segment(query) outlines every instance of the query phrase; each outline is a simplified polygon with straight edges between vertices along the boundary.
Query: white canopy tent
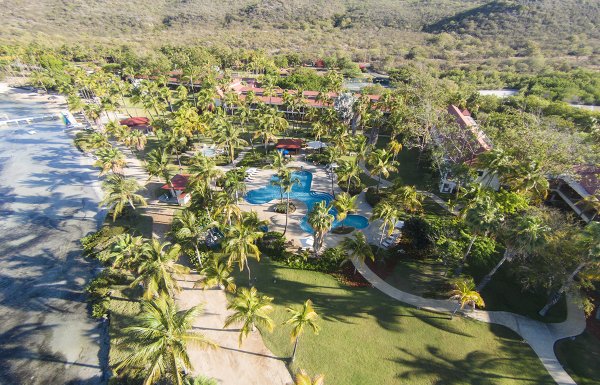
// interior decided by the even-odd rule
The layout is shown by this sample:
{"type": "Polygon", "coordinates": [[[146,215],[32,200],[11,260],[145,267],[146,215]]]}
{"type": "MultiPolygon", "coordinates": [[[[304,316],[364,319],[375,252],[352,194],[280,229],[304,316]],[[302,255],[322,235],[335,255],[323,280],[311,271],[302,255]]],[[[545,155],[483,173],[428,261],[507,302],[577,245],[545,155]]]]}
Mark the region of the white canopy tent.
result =
{"type": "Polygon", "coordinates": [[[327,147],[329,146],[325,143],[320,141],[311,141],[307,143],[307,147],[308,147],[315,150],[327,147]]]}

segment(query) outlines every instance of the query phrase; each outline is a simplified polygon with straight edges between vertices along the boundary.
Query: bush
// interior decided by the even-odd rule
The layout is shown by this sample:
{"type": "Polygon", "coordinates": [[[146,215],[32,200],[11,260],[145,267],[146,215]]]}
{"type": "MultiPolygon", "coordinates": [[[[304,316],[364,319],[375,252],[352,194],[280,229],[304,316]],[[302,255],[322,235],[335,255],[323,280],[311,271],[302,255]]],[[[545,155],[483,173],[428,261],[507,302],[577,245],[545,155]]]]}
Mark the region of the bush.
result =
{"type": "Polygon", "coordinates": [[[267,232],[263,237],[258,240],[257,244],[261,253],[262,253],[274,259],[281,258],[285,251],[285,247],[286,239],[281,233],[277,232],[267,232]]]}
{"type": "MultiPolygon", "coordinates": [[[[274,211],[281,214],[285,214],[287,205],[286,202],[280,202],[275,204],[274,211]]],[[[289,209],[288,213],[292,213],[295,212],[296,208],[296,207],[291,201],[289,205],[289,209]]]]}
{"type": "Polygon", "coordinates": [[[89,256],[94,256],[96,252],[97,252],[104,248],[106,243],[114,237],[127,232],[126,228],[119,226],[103,226],[101,229],[82,238],[80,241],[83,247],[84,255],[89,256]]]}
{"type": "Polygon", "coordinates": [[[424,217],[410,217],[405,223],[403,229],[402,228],[404,238],[411,249],[425,251],[433,246],[434,243],[433,228],[429,222],[424,217]]]}
{"type": "Polygon", "coordinates": [[[326,273],[332,273],[338,271],[343,260],[346,259],[346,254],[340,247],[336,247],[332,248],[328,248],[320,257],[311,257],[310,252],[304,251],[298,254],[290,253],[286,253],[276,260],[281,261],[290,267],[298,269],[316,271],[326,273]]]}
{"type": "MultiPolygon", "coordinates": [[[[353,182],[350,187],[349,192],[350,195],[354,196],[359,194],[363,191],[366,186],[365,184],[361,182],[362,183],[356,184],[358,183],[353,182]]],[[[343,191],[347,191],[348,185],[346,182],[339,182],[338,185],[343,191]]]]}
{"type": "Polygon", "coordinates": [[[110,295],[112,286],[126,281],[126,277],[124,274],[112,269],[107,268],[89,283],[85,290],[88,295],[88,302],[91,306],[92,312],[92,316],[96,318],[101,318],[107,316],[110,306],[110,295]]]}
{"type": "Polygon", "coordinates": [[[365,197],[366,202],[373,207],[375,207],[381,200],[384,193],[381,189],[379,193],[378,194],[376,187],[369,187],[366,192],[365,197]]]}

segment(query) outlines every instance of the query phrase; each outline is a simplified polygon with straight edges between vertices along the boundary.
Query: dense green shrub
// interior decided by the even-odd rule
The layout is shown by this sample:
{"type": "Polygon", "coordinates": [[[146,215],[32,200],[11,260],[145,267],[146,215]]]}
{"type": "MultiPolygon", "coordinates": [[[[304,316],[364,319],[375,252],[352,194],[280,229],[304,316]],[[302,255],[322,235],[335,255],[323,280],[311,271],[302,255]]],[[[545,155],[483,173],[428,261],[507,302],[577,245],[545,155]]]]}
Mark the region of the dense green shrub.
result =
{"type": "Polygon", "coordinates": [[[286,239],[281,233],[277,232],[267,232],[263,237],[258,240],[257,244],[261,253],[273,258],[276,259],[284,254],[285,248],[286,239]]]}
{"type": "Polygon", "coordinates": [[[108,313],[110,305],[110,299],[111,287],[116,284],[121,284],[127,281],[124,273],[108,268],[104,270],[88,284],[85,290],[88,295],[88,302],[91,306],[92,312],[92,317],[99,318],[105,317],[108,313]]]}
{"type": "MultiPolygon", "coordinates": [[[[360,194],[363,191],[366,186],[363,182],[359,183],[354,182],[350,185],[349,194],[353,196],[360,194]]],[[[343,191],[347,191],[348,185],[346,182],[339,182],[338,185],[343,191]]]]}
{"type": "Polygon", "coordinates": [[[341,263],[346,259],[346,254],[344,250],[338,247],[326,249],[320,257],[312,257],[308,250],[298,254],[286,253],[280,258],[275,259],[283,262],[288,266],[293,268],[330,273],[336,272],[340,267],[341,263]]]}
{"type": "Polygon", "coordinates": [[[365,199],[367,203],[373,207],[375,207],[381,200],[384,193],[383,189],[382,191],[381,189],[378,193],[376,187],[369,187],[366,192],[365,195],[365,199]]]}
{"type": "Polygon", "coordinates": [[[114,237],[127,232],[127,230],[125,227],[117,226],[104,226],[99,230],[88,235],[80,239],[83,248],[84,254],[88,256],[94,256],[96,252],[104,248],[107,243],[114,237]]]}

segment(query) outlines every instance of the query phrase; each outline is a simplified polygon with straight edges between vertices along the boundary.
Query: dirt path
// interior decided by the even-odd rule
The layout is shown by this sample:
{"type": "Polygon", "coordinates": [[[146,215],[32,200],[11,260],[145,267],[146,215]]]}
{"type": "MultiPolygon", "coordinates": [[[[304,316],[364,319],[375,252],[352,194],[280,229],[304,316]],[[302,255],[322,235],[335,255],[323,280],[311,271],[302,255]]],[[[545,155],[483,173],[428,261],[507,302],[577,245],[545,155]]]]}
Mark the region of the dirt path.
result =
{"type": "Polygon", "coordinates": [[[223,329],[225,319],[231,313],[226,309],[227,301],[225,293],[221,290],[211,290],[193,289],[193,283],[200,278],[197,274],[190,274],[180,283],[184,289],[177,297],[177,302],[180,308],[186,309],[197,304],[203,304],[206,312],[198,318],[194,324],[194,329],[203,333],[220,347],[216,349],[202,349],[194,347],[188,348],[195,374],[199,374],[217,379],[220,385],[284,385],[292,383],[292,379],[283,360],[273,355],[266,347],[259,332],[252,332],[244,341],[242,347],[238,345],[239,329],[233,328],[223,329]]]}

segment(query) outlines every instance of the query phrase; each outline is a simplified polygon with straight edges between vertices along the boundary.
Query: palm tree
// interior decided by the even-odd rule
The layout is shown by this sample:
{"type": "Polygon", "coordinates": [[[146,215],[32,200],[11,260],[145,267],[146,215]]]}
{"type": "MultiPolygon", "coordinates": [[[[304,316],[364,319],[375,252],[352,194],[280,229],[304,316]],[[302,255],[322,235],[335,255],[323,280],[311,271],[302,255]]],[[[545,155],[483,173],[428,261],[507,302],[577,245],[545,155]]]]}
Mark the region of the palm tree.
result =
{"type": "Polygon", "coordinates": [[[239,219],[242,217],[242,213],[234,197],[232,197],[224,191],[216,193],[215,202],[212,215],[217,216],[222,216],[227,224],[231,226],[233,218],[239,219]]]}
{"type": "Polygon", "coordinates": [[[148,174],[152,177],[160,177],[164,179],[167,184],[171,187],[171,191],[174,195],[173,187],[171,181],[171,176],[172,172],[169,163],[169,156],[166,149],[154,149],[147,154],[145,164],[145,168],[148,174]]]}
{"type": "MultiPolygon", "coordinates": [[[[371,259],[371,261],[374,261],[374,255],[372,251],[371,247],[368,243],[365,236],[363,232],[355,232],[353,238],[349,237],[344,238],[341,244],[343,248],[348,254],[348,259],[345,260],[345,262],[349,260],[351,261],[355,259],[359,261],[363,266],[367,258],[371,259]]],[[[357,270],[355,265],[355,275],[357,270]]]]}
{"type": "Polygon", "coordinates": [[[288,122],[274,108],[267,108],[260,111],[256,118],[257,122],[257,130],[254,136],[256,138],[262,137],[264,145],[264,152],[267,153],[267,148],[269,141],[276,140],[277,138],[277,134],[287,128],[288,122]]]}
{"type": "Polygon", "coordinates": [[[360,186],[361,182],[360,176],[362,172],[361,168],[359,167],[358,160],[354,159],[356,160],[350,161],[346,160],[342,160],[338,163],[339,167],[335,170],[339,181],[347,183],[346,193],[349,193],[351,185],[354,183],[360,186]]]}
{"type": "Polygon", "coordinates": [[[390,236],[392,233],[395,225],[400,214],[398,208],[391,202],[385,200],[381,200],[375,207],[371,216],[371,220],[376,219],[381,219],[382,221],[381,229],[382,231],[380,238],[378,247],[380,248],[384,238],[384,235],[390,236]]]}
{"type": "Polygon", "coordinates": [[[287,230],[288,222],[288,218],[290,202],[290,195],[294,186],[300,184],[300,180],[296,177],[292,177],[292,173],[288,170],[286,170],[279,176],[282,190],[286,194],[287,198],[286,203],[286,217],[284,230],[283,235],[285,235],[287,230]]]}
{"type": "Polygon", "coordinates": [[[100,202],[100,206],[105,206],[113,213],[112,217],[113,221],[122,213],[125,207],[129,207],[134,210],[137,203],[141,206],[147,206],[147,200],[141,195],[136,193],[142,189],[143,189],[136,180],[131,178],[127,179],[120,175],[116,174],[112,174],[107,177],[102,186],[105,193],[104,199],[100,202]]]}
{"type": "Polygon", "coordinates": [[[388,147],[389,151],[393,154],[393,161],[396,161],[397,156],[401,151],[403,148],[402,144],[395,139],[393,139],[388,143],[388,147]]]}
{"type": "Polygon", "coordinates": [[[392,196],[392,200],[403,212],[413,214],[422,210],[424,198],[426,197],[418,191],[415,186],[401,186],[393,190],[392,196]]]}
{"type": "Polygon", "coordinates": [[[503,257],[496,265],[480,282],[477,286],[476,290],[481,292],[489,282],[498,269],[507,261],[511,261],[515,257],[519,255],[526,255],[543,246],[547,239],[549,228],[541,217],[531,213],[524,215],[520,215],[504,223],[500,228],[500,238],[504,238],[505,250],[503,257]]]}
{"type": "Polygon", "coordinates": [[[218,147],[226,147],[230,159],[230,163],[233,163],[235,159],[235,148],[249,144],[245,140],[241,138],[241,131],[240,127],[232,124],[228,119],[223,118],[221,119],[216,119],[215,128],[215,135],[213,138],[218,147]]]}
{"type": "Polygon", "coordinates": [[[123,143],[130,148],[134,148],[138,151],[143,151],[147,143],[147,137],[144,133],[136,129],[132,129],[123,139],[123,143]]]}
{"type": "Polygon", "coordinates": [[[324,375],[320,374],[316,376],[311,378],[304,370],[300,370],[296,375],[294,381],[294,385],[324,385],[324,375]]]}
{"type": "Polygon", "coordinates": [[[548,301],[544,307],[539,312],[540,316],[545,316],[548,312],[560,299],[573,283],[575,279],[582,270],[589,268],[593,266],[600,267],[600,222],[591,222],[584,228],[581,239],[579,240],[586,251],[579,259],[577,266],[574,269],[566,278],[562,285],[555,293],[550,296],[548,301]]]}
{"type": "Polygon", "coordinates": [[[466,306],[470,305],[474,310],[476,305],[482,309],[485,305],[484,301],[479,292],[475,289],[475,285],[472,278],[459,278],[453,282],[454,289],[450,293],[451,297],[449,298],[452,300],[457,300],[458,304],[452,313],[453,316],[460,309],[462,309],[466,306]]]}
{"type": "Polygon", "coordinates": [[[244,178],[246,174],[245,168],[244,168],[227,171],[223,180],[223,190],[238,202],[240,194],[243,195],[246,193],[247,187],[244,178]]]}
{"type": "Polygon", "coordinates": [[[200,266],[202,266],[201,255],[199,249],[199,243],[207,228],[210,224],[203,217],[197,216],[192,210],[183,210],[180,215],[176,216],[173,222],[173,229],[175,237],[178,241],[182,241],[191,245],[195,250],[200,266]]]}
{"type": "Polygon", "coordinates": [[[325,201],[317,202],[313,207],[313,210],[309,213],[308,222],[315,232],[314,249],[315,254],[318,255],[323,243],[326,234],[332,227],[334,220],[334,216],[329,213],[330,208],[325,201]]]}
{"type": "Polygon", "coordinates": [[[243,340],[251,331],[255,331],[256,326],[265,327],[270,333],[274,328],[274,322],[268,315],[273,309],[271,303],[274,298],[259,294],[255,286],[249,289],[244,287],[239,290],[236,296],[229,301],[227,309],[234,312],[226,318],[224,328],[228,327],[233,324],[242,324],[239,336],[239,344],[241,347],[243,340]]]}
{"type": "Polygon", "coordinates": [[[294,342],[294,346],[291,361],[292,363],[294,360],[296,355],[299,339],[307,327],[308,328],[312,329],[314,334],[318,334],[320,330],[320,326],[316,322],[318,315],[314,310],[312,301],[308,298],[300,309],[296,309],[289,307],[285,309],[291,314],[289,319],[284,322],[285,325],[292,325],[291,337],[294,342]]]}
{"type": "Polygon", "coordinates": [[[75,138],[74,143],[78,148],[87,153],[91,151],[110,146],[108,139],[105,134],[92,130],[85,130],[76,134],[75,138]]]}
{"type": "Polygon", "coordinates": [[[124,154],[116,148],[112,147],[99,148],[95,153],[97,160],[93,166],[101,168],[100,176],[107,174],[108,172],[112,172],[115,174],[122,174],[123,169],[126,165],[126,162],[124,154]]]}
{"type": "Polygon", "coordinates": [[[228,266],[232,266],[233,263],[237,263],[241,272],[246,267],[248,271],[249,283],[251,279],[251,273],[248,261],[249,257],[255,258],[258,262],[260,259],[260,252],[255,242],[265,234],[261,231],[257,231],[249,226],[246,226],[243,222],[239,222],[230,228],[226,236],[226,239],[223,243],[224,252],[229,255],[228,266]]]}
{"type": "Polygon", "coordinates": [[[131,271],[139,261],[143,248],[143,236],[133,236],[127,233],[123,233],[113,240],[109,255],[112,259],[112,268],[124,268],[131,271]]]}
{"type": "Polygon", "coordinates": [[[205,276],[195,283],[194,287],[199,287],[205,289],[213,287],[218,287],[222,290],[226,290],[230,292],[236,292],[236,285],[233,277],[231,276],[232,268],[227,265],[219,255],[215,254],[209,260],[207,264],[199,273],[205,276]]]}
{"type": "Polygon", "coordinates": [[[106,124],[105,128],[105,132],[109,135],[111,136],[118,141],[122,141],[126,136],[128,132],[129,128],[126,126],[121,125],[117,120],[111,120],[106,124]]]}
{"type": "Polygon", "coordinates": [[[548,193],[549,187],[548,179],[541,167],[539,162],[535,161],[522,162],[512,174],[507,176],[507,183],[515,190],[529,194],[533,200],[539,201],[545,199],[548,193]]]}
{"type": "Polygon", "coordinates": [[[337,195],[333,202],[333,206],[337,211],[337,220],[342,222],[342,227],[344,227],[344,222],[348,214],[356,209],[356,203],[358,196],[351,196],[348,192],[343,192],[337,195]]]}
{"type": "Polygon", "coordinates": [[[118,372],[122,370],[135,376],[141,376],[145,378],[144,385],[153,385],[164,379],[175,385],[183,385],[183,373],[193,370],[187,351],[189,345],[204,347],[215,347],[217,346],[200,333],[190,330],[194,321],[203,311],[200,305],[182,311],[178,309],[171,298],[162,297],[153,301],[142,301],[142,313],[135,318],[129,326],[123,329],[126,336],[119,344],[131,351],[114,369],[118,372]]]}
{"type": "Polygon", "coordinates": [[[386,178],[389,177],[390,173],[397,171],[397,162],[391,159],[393,155],[384,149],[378,149],[371,152],[368,157],[368,164],[372,173],[378,176],[377,192],[379,192],[379,188],[381,183],[382,175],[386,178]]]}
{"type": "Polygon", "coordinates": [[[164,294],[172,297],[175,293],[181,291],[175,276],[178,274],[185,274],[189,272],[189,268],[177,263],[181,252],[181,247],[177,244],[172,245],[168,242],[161,243],[158,239],[152,239],[151,244],[146,244],[142,253],[145,258],[138,268],[138,277],[132,282],[131,287],[134,287],[140,283],[144,283],[144,298],[148,299],[164,294]]]}

